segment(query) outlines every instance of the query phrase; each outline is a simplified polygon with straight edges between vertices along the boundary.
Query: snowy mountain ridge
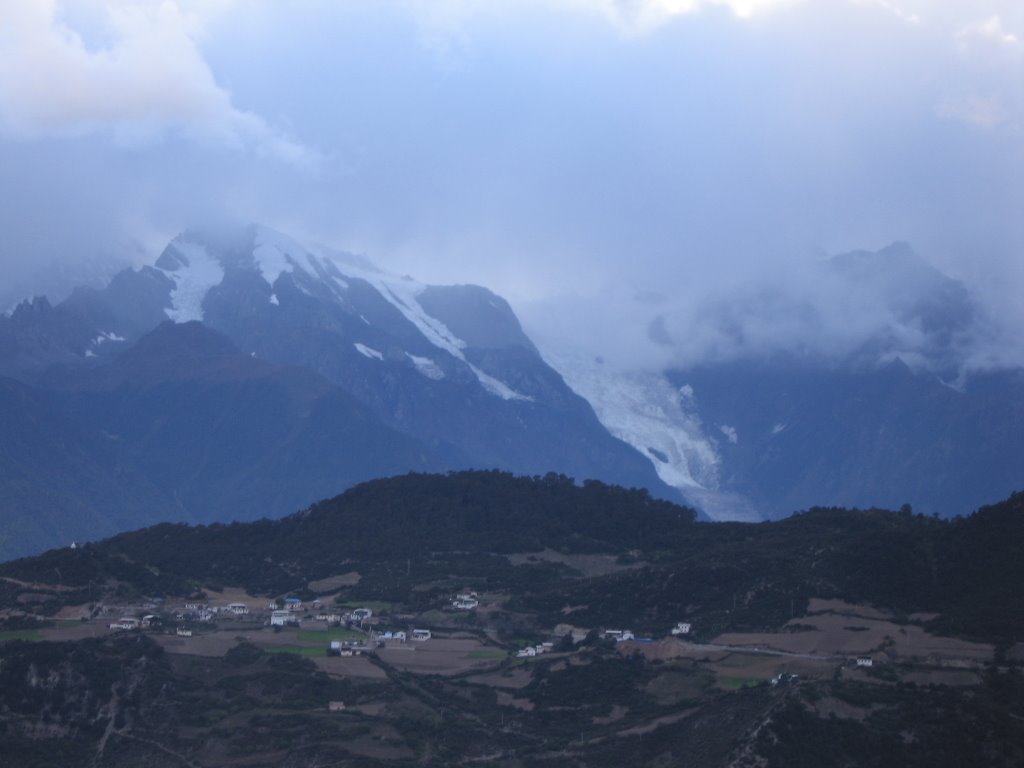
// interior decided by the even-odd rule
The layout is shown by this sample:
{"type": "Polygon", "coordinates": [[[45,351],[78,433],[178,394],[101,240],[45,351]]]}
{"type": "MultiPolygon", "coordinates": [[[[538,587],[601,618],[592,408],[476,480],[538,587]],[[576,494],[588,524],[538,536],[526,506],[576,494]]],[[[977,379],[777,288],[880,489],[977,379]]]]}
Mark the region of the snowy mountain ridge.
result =
{"type": "MultiPolygon", "coordinates": [[[[236,245],[237,252],[210,251],[209,245],[191,233],[181,234],[172,241],[156,263],[156,267],[175,283],[166,312],[168,318],[177,322],[204,321],[203,303],[210,291],[221,285],[228,269],[253,269],[271,290],[268,302],[280,307],[278,283],[286,274],[302,292],[309,294],[308,283],[313,282],[325,289],[339,304],[346,305],[351,281],[357,279],[369,284],[433,345],[468,367],[485,391],[504,400],[531,400],[531,396],[520,393],[496,377],[485,372],[468,360],[464,353],[467,343],[424,309],[417,297],[429,287],[408,277],[399,277],[380,270],[366,260],[320,246],[306,246],[286,235],[264,225],[252,225],[247,231],[251,237],[250,243],[236,245]]],[[[433,360],[406,352],[408,359],[425,377],[436,379],[443,377],[443,371],[433,360]]],[[[368,344],[361,341],[354,343],[360,352],[371,359],[383,360],[383,355],[368,344]]]]}

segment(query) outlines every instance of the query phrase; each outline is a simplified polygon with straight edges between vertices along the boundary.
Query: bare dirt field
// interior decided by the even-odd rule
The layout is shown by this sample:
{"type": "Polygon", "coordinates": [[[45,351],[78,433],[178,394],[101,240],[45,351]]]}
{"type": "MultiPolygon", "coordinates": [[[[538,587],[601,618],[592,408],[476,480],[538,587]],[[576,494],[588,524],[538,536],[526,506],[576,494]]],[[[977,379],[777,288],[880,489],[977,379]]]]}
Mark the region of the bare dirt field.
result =
{"type": "Polygon", "coordinates": [[[52,618],[58,621],[69,621],[80,620],[84,618],[88,619],[91,615],[92,611],[90,604],[84,604],[73,606],[70,605],[62,607],[52,618]]]}
{"type": "Polygon", "coordinates": [[[253,641],[248,635],[229,632],[213,632],[209,633],[196,634],[191,637],[179,637],[175,635],[156,634],[152,636],[167,652],[172,653],[211,657],[221,657],[243,640],[253,641]]]}
{"type": "Polygon", "coordinates": [[[662,661],[679,658],[685,658],[699,660],[715,660],[723,658],[731,652],[727,649],[712,649],[702,645],[685,642],[672,638],[665,638],[651,643],[638,643],[630,641],[626,641],[616,644],[616,650],[620,653],[627,655],[639,652],[647,661],[662,661]]]}
{"type": "Polygon", "coordinates": [[[208,589],[205,590],[208,596],[206,602],[212,607],[225,607],[232,603],[245,603],[250,609],[265,608],[269,601],[264,597],[260,597],[252,595],[239,588],[229,587],[225,587],[222,591],[218,592],[208,589]]]}
{"type": "Polygon", "coordinates": [[[467,678],[468,682],[491,686],[497,688],[516,690],[526,687],[532,679],[532,672],[523,666],[508,670],[477,675],[467,678]]]}
{"type": "Polygon", "coordinates": [[[358,572],[353,571],[346,573],[333,576],[323,579],[309,582],[308,587],[310,590],[319,594],[332,592],[337,590],[342,587],[355,585],[359,583],[361,576],[358,572]]]}
{"type": "Polygon", "coordinates": [[[499,706],[510,706],[525,711],[532,711],[535,706],[533,702],[525,698],[518,698],[507,691],[500,690],[496,692],[496,700],[499,706]]]}
{"type": "Polygon", "coordinates": [[[920,627],[912,624],[900,625],[892,622],[856,616],[825,613],[792,620],[787,626],[809,627],[808,631],[769,633],[727,633],[714,638],[713,644],[766,648],[800,654],[855,656],[886,652],[896,657],[924,659],[959,659],[980,663],[990,661],[994,649],[991,645],[932,635],[920,627]]]}
{"type": "Polygon", "coordinates": [[[854,616],[873,619],[884,620],[893,618],[892,613],[867,604],[853,604],[837,599],[810,598],[807,614],[832,613],[839,615],[854,616]]]}
{"type": "Polygon", "coordinates": [[[747,684],[767,681],[782,672],[807,676],[814,675],[830,674],[835,667],[835,663],[827,661],[815,662],[804,660],[796,660],[769,655],[733,653],[720,660],[706,665],[707,669],[715,674],[719,686],[725,688],[735,688],[747,684]]]}
{"type": "Polygon", "coordinates": [[[385,671],[371,662],[369,658],[364,655],[348,657],[330,657],[323,655],[310,657],[318,668],[334,676],[354,677],[378,680],[387,680],[387,675],[385,671]]]}
{"type": "Polygon", "coordinates": [[[45,628],[39,631],[41,638],[48,641],[72,641],[111,634],[113,630],[109,630],[109,621],[105,622],[95,621],[66,620],[55,622],[54,626],[45,628]]]}
{"type": "Polygon", "coordinates": [[[383,661],[405,671],[447,675],[456,674],[480,667],[492,666],[507,655],[505,651],[484,644],[476,638],[434,638],[424,642],[408,643],[413,650],[387,648],[378,650],[378,655],[383,661]]]}

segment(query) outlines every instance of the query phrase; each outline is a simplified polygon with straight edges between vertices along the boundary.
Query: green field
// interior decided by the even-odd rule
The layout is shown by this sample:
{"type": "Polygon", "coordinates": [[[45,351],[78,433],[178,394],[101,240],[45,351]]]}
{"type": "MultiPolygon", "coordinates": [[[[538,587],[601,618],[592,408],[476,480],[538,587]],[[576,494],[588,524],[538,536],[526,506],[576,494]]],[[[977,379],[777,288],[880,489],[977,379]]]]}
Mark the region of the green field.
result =
{"type": "Polygon", "coordinates": [[[717,683],[722,689],[729,690],[737,690],[742,688],[753,687],[765,682],[758,678],[741,677],[723,676],[719,676],[717,683]]]}
{"type": "Polygon", "coordinates": [[[25,629],[23,630],[10,630],[0,631],[0,642],[19,640],[26,640],[33,641],[42,639],[39,630],[33,629],[25,629]]]}

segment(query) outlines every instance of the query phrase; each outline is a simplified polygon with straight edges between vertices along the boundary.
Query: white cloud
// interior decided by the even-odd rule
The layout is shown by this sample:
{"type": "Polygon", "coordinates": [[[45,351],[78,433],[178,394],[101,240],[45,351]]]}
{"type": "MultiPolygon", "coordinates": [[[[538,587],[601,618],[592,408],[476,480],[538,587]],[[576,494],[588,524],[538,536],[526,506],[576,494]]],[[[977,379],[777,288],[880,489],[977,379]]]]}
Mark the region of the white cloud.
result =
{"type": "Polygon", "coordinates": [[[1002,20],[999,15],[993,15],[984,19],[976,21],[965,26],[959,34],[960,39],[966,41],[980,41],[1007,46],[1018,46],[1020,41],[1016,35],[1004,28],[1002,20]]]}
{"type": "MultiPolygon", "coordinates": [[[[303,167],[315,164],[316,154],[270,127],[260,116],[235,108],[229,93],[218,85],[197,44],[202,17],[187,5],[173,0],[138,2],[81,2],[64,5],[55,0],[36,0],[0,4],[0,130],[13,138],[64,137],[106,132],[125,144],[147,144],[171,133],[195,141],[251,151],[303,167]],[[104,31],[102,44],[89,46],[81,33],[64,20],[69,14],[104,31]]],[[[205,11],[223,7],[213,3],[205,11]]]]}
{"type": "Polygon", "coordinates": [[[642,36],[655,30],[675,18],[715,8],[728,8],[737,18],[748,19],[765,12],[799,4],[808,0],[404,0],[403,5],[413,12],[425,31],[425,39],[430,47],[447,52],[466,40],[466,24],[474,19],[499,15],[533,13],[549,15],[566,12],[601,17],[628,36],[642,36]]]}

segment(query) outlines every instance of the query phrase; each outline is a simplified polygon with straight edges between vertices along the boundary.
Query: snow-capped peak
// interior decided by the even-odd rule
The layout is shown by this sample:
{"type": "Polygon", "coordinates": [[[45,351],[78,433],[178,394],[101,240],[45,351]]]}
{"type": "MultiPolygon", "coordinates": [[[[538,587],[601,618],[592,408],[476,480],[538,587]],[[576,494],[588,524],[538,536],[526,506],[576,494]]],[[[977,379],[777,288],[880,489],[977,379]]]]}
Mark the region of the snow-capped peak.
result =
{"type": "MultiPolygon", "coordinates": [[[[532,400],[466,360],[463,350],[468,346],[442,322],[425,311],[417,297],[428,287],[406,276],[398,276],[382,271],[364,259],[340,253],[324,247],[305,248],[292,239],[264,227],[257,227],[258,264],[263,258],[269,262],[268,272],[281,267],[274,275],[274,280],[290,265],[308,264],[316,275],[328,275],[335,284],[342,288],[347,288],[345,277],[360,279],[370,284],[387,301],[393,306],[433,345],[464,363],[473,373],[486,391],[505,400],[532,400]]],[[[428,375],[425,367],[420,366],[420,371],[434,379],[440,370],[435,366],[428,375]]]]}
{"type": "MultiPolygon", "coordinates": [[[[408,277],[401,277],[382,271],[364,258],[343,253],[321,246],[306,246],[289,236],[263,225],[255,225],[250,228],[251,259],[236,260],[224,257],[228,250],[214,248],[195,235],[182,235],[175,239],[157,262],[157,267],[174,281],[168,317],[178,322],[203,319],[203,302],[209,290],[222,282],[227,268],[255,269],[271,289],[270,304],[280,305],[276,284],[284,273],[291,273],[299,290],[309,294],[309,281],[316,281],[327,288],[339,302],[345,302],[351,279],[362,280],[369,284],[434,346],[460,361],[470,369],[483,388],[489,393],[506,400],[531,400],[529,396],[523,395],[467,360],[464,353],[467,344],[438,319],[430,315],[417,299],[429,287],[408,277]]],[[[425,358],[414,358],[414,362],[422,373],[430,378],[443,377],[442,369],[425,358]]],[[[363,355],[369,352],[356,346],[363,355]]]]}

